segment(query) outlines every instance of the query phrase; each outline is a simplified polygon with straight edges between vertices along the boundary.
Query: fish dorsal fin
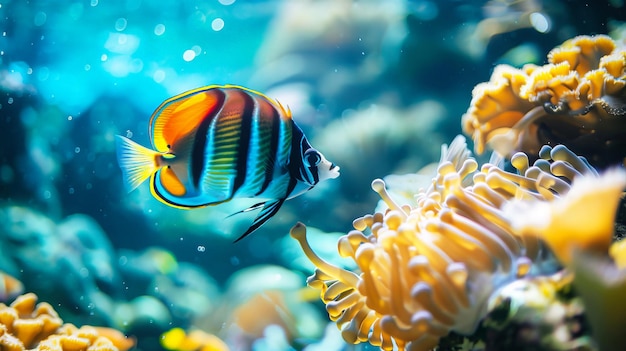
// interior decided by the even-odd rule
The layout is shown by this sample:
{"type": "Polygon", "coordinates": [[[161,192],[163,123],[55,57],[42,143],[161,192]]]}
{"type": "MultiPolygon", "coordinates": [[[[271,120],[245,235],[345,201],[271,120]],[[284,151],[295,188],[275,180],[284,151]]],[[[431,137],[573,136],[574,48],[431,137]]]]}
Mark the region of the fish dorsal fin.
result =
{"type": "Polygon", "coordinates": [[[156,109],[151,118],[150,123],[150,134],[153,147],[160,152],[167,152],[176,141],[195,130],[204,120],[208,116],[216,109],[220,107],[225,95],[218,89],[213,89],[218,86],[210,86],[189,91],[171,98],[165,101],[156,109]]]}
{"type": "MultiPolygon", "coordinates": [[[[266,202],[262,210],[257,216],[252,224],[240,237],[235,240],[236,243],[241,240],[255,231],[277,213],[286,199],[279,199],[275,200],[266,202]]],[[[261,204],[256,204],[251,207],[257,208],[261,204]]],[[[245,210],[241,212],[247,212],[245,210]]]]}
{"type": "Polygon", "coordinates": [[[277,100],[266,95],[258,91],[248,88],[242,86],[234,85],[225,85],[221,88],[235,89],[239,89],[247,92],[261,97],[268,101],[274,107],[285,117],[292,120],[292,114],[290,109],[288,106],[284,105],[277,100]]]}

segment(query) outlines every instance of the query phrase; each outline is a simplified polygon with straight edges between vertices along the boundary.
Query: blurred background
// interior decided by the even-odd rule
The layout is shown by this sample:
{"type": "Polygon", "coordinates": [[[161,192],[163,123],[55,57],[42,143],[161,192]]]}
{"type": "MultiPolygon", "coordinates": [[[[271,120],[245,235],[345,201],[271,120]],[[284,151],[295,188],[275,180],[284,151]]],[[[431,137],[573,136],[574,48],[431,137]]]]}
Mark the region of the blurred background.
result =
{"type": "Polygon", "coordinates": [[[26,290],[51,303],[67,322],[114,327],[138,338],[138,350],[159,350],[162,333],[177,328],[198,328],[225,340],[232,350],[286,350],[307,348],[327,342],[325,350],[346,350],[333,325],[326,333],[327,316],[304,282],[312,269],[287,231],[299,220],[316,232],[309,239],[331,261],[336,254],[336,238],[351,229],[352,219],[374,211],[378,197],[369,187],[373,178],[413,172],[439,159],[440,146],[461,133],[460,118],[469,106],[473,86],[488,79],[495,64],[506,63],[518,67],[526,63],[544,64],[548,50],[579,34],[608,34],[618,41],[626,37],[626,8],[623,0],[566,1],[346,0],[188,0],[178,1],[106,0],[0,1],[0,270],[21,280],[26,290]],[[260,91],[290,107],[295,120],[315,147],[341,168],[341,175],[286,203],[279,213],[253,235],[234,245],[232,241],[250,225],[256,212],[225,217],[256,202],[246,200],[190,211],[169,208],[152,197],[146,183],[130,194],[124,190],[115,155],[114,136],[120,134],[149,146],[148,123],[151,113],[165,99],[186,90],[210,84],[238,84],[260,91]]]}

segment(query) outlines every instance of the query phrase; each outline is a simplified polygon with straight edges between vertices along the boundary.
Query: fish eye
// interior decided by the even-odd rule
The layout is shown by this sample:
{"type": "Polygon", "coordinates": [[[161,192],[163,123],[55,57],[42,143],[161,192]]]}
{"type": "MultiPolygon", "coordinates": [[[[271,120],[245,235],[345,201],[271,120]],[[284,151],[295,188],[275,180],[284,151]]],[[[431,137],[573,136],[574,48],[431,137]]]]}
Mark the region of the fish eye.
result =
{"type": "Polygon", "coordinates": [[[322,158],[320,153],[316,150],[311,148],[306,151],[303,158],[306,166],[309,167],[317,166],[321,161],[322,158]]]}

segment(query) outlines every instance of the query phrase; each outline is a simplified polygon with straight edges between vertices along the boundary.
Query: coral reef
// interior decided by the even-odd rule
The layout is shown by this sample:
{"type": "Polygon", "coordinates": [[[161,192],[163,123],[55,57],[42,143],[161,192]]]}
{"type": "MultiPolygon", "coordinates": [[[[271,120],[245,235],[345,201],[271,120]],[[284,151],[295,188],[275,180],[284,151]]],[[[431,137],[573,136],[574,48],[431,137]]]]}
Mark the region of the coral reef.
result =
{"type": "MultiPolygon", "coordinates": [[[[475,120],[485,150],[494,147],[510,162],[534,164],[543,170],[578,160],[560,157],[559,142],[601,169],[623,161],[623,73],[624,1],[454,0],[220,1],[3,1],[0,8],[0,227],[0,301],[7,304],[24,289],[51,303],[66,324],[111,326],[137,339],[137,350],[159,351],[163,333],[169,330],[173,348],[195,347],[174,342],[183,338],[214,342],[201,336],[213,335],[233,350],[277,351],[374,349],[370,345],[348,346],[318,300],[318,290],[305,287],[302,272],[310,275],[312,265],[286,230],[298,220],[306,224],[312,251],[340,269],[328,271],[363,283],[329,301],[342,284],[334,283],[326,295],[331,311],[339,316],[343,301],[360,298],[365,309],[397,309],[382,317],[381,325],[406,327],[406,314],[418,311],[419,302],[388,304],[360,295],[373,285],[383,298],[392,295],[375,277],[399,262],[390,261],[395,251],[412,254],[416,249],[391,234],[425,231],[431,247],[421,248],[431,261],[446,262],[439,250],[450,248],[450,271],[427,282],[444,281],[451,289],[433,288],[433,299],[448,299],[452,306],[429,322],[452,332],[439,340],[439,351],[475,348],[518,350],[593,348],[608,350],[623,343],[626,286],[624,249],[608,240],[609,225],[587,238],[586,205],[570,242],[556,237],[540,245],[546,230],[560,225],[553,216],[577,202],[568,181],[575,176],[518,174],[495,169],[476,171],[469,162],[459,186],[455,176],[469,156],[464,144],[454,143],[441,156],[456,169],[433,185],[434,169],[401,176],[435,160],[440,145],[460,132],[458,117],[467,110],[470,90],[498,64],[493,81],[483,85],[489,96],[474,112],[490,120],[475,120]],[[122,134],[147,143],[146,118],[164,98],[197,86],[228,83],[247,84],[287,102],[314,144],[329,150],[345,172],[340,181],[287,205],[279,217],[251,239],[232,246],[231,233],[246,230],[251,212],[223,220],[229,214],[252,203],[186,212],[164,207],[150,196],[148,187],[127,196],[120,185],[114,151],[113,135],[122,134]],[[363,242],[359,259],[342,239],[346,259],[336,255],[336,243],[354,217],[374,211],[378,213],[357,222],[360,234],[375,243],[363,242]],[[481,243],[480,232],[453,232],[460,218],[499,235],[492,246],[481,243]],[[376,193],[364,190],[377,177],[382,177],[392,201],[379,201],[376,193]],[[514,218],[535,205],[551,215],[520,224],[514,218]],[[451,320],[468,316],[467,331],[483,316],[484,325],[465,338],[454,332],[466,330],[451,320]],[[556,49],[545,66],[545,53],[566,39],[584,33],[610,33],[612,37],[578,37],[556,49]],[[489,209],[480,215],[461,205],[470,200],[489,209]],[[477,263],[465,263],[466,286],[462,287],[463,261],[473,256],[477,263]],[[486,284],[474,284],[478,277],[491,277],[486,284]],[[540,156],[545,141],[553,148],[540,156]],[[446,191],[446,177],[456,190],[446,191]],[[408,211],[425,205],[425,213],[408,211]],[[527,160],[514,154],[524,150],[527,160]],[[464,295],[471,307],[461,305],[464,295]]],[[[111,329],[66,326],[58,332],[108,335],[111,329]]],[[[349,319],[364,316],[356,307],[338,317],[346,334],[354,335],[349,319]]],[[[611,178],[587,174],[585,167],[573,167],[593,184],[611,178]]],[[[399,269],[397,281],[406,297],[407,270],[399,269]]],[[[428,278],[420,258],[409,268],[428,278]]],[[[417,282],[416,297],[424,299],[426,289],[417,282]]],[[[626,206],[621,204],[620,222],[625,222],[626,206]]]]}
{"type": "Polygon", "coordinates": [[[474,89],[471,105],[462,119],[463,131],[473,137],[476,152],[480,154],[488,147],[508,158],[519,150],[531,155],[536,154],[543,145],[565,144],[574,152],[587,158],[595,167],[604,168],[613,164],[626,162],[626,116],[626,49],[604,35],[574,37],[548,53],[549,63],[543,66],[528,64],[519,69],[506,65],[500,65],[495,68],[489,82],[478,84],[474,89]]]}
{"type": "Polygon", "coordinates": [[[64,324],[52,306],[44,302],[37,303],[37,296],[32,293],[19,296],[10,306],[0,303],[0,349],[14,351],[28,350],[65,351],[79,350],[98,351],[125,351],[133,347],[134,341],[126,338],[119,332],[113,329],[84,326],[79,328],[69,323],[64,324]]]}
{"type": "MultiPolygon", "coordinates": [[[[539,153],[538,160],[531,165],[526,154],[516,153],[510,161],[518,172],[508,172],[488,163],[480,167],[465,148],[464,138],[456,138],[439,164],[437,174],[427,188],[415,194],[416,204],[400,206],[392,200],[382,180],[374,180],[372,187],[388,206],[387,210],[355,219],[353,230],[339,240],[339,255],[355,260],[360,273],[345,270],[325,262],[312,251],[306,239],[306,228],[300,224],[292,228],[291,235],[297,239],[310,260],[318,267],[308,281],[309,285],[320,290],[331,319],[341,328],[344,339],[351,343],[367,341],[389,351],[395,343],[399,349],[427,350],[436,346],[441,338],[452,331],[468,335],[474,332],[478,324],[488,312],[488,301],[497,298],[499,289],[519,281],[521,277],[553,274],[559,266],[550,253],[544,249],[539,239],[547,241],[563,264],[567,261],[559,246],[543,236],[525,235],[507,214],[509,204],[542,204],[557,207],[564,201],[579,197],[579,184],[598,181],[596,172],[585,160],[561,145],[554,148],[545,145],[539,153]]],[[[562,223],[567,221],[567,213],[561,211],[547,213],[562,223]]],[[[623,184],[619,182],[607,192],[619,195],[623,184]]],[[[582,238],[580,247],[584,249],[597,245],[582,238]]],[[[594,195],[601,201],[608,195],[600,191],[594,195]]],[[[582,206],[593,206],[597,202],[577,201],[582,206]]],[[[609,172],[600,181],[618,177],[609,172]]],[[[608,207],[606,218],[613,219],[612,213],[608,207]]]]}

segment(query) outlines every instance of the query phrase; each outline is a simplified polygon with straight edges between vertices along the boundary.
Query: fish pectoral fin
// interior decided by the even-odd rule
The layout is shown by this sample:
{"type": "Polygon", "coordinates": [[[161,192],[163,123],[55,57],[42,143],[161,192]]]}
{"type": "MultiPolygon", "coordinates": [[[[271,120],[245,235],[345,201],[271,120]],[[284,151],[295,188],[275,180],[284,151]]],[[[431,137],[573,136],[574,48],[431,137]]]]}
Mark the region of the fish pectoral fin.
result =
{"type": "MultiPolygon", "coordinates": [[[[233,242],[237,242],[250,234],[255,231],[276,214],[286,199],[278,199],[270,202],[262,203],[264,206],[260,213],[259,213],[250,227],[238,238],[233,242]]],[[[261,203],[251,206],[256,208],[260,207],[261,203]]]]}
{"type": "Polygon", "coordinates": [[[237,214],[243,213],[255,210],[263,207],[266,203],[265,201],[263,202],[257,203],[247,208],[233,213],[225,217],[226,218],[228,218],[233,216],[237,214]]]}
{"type": "Polygon", "coordinates": [[[158,170],[157,159],[160,153],[142,146],[125,137],[116,135],[116,150],[118,162],[122,172],[124,185],[128,192],[132,191],[152,175],[158,170]]]}

